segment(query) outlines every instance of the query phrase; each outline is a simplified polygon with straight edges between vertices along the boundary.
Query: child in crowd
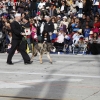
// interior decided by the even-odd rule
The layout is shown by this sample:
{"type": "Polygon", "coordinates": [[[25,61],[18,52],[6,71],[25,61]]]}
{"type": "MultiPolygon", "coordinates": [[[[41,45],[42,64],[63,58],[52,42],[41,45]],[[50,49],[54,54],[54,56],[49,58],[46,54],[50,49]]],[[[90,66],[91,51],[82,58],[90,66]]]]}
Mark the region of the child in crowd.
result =
{"type": "Polygon", "coordinates": [[[89,34],[91,29],[90,29],[88,25],[86,25],[86,28],[84,30],[84,36],[85,38],[89,38],[89,34]]]}

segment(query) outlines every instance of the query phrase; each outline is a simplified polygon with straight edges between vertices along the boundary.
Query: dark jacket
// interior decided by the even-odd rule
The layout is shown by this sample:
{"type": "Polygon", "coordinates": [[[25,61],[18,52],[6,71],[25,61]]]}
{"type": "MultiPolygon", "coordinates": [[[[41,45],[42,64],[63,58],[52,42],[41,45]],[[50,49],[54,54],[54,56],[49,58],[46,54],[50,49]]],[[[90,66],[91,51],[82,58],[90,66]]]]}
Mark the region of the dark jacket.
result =
{"type": "Polygon", "coordinates": [[[49,15],[48,10],[44,9],[45,10],[41,10],[41,16],[49,15]]]}
{"type": "Polygon", "coordinates": [[[50,20],[47,24],[47,21],[44,26],[44,31],[50,33],[48,32],[53,32],[54,30],[54,25],[50,20]]]}
{"type": "Polygon", "coordinates": [[[31,3],[31,8],[30,6],[31,10],[36,10],[37,8],[37,0],[32,0],[31,3]]]}
{"type": "Polygon", "coordinates": [[[2,31],[3,26],[3,22],[1,20],[0,22],[0,31],[2,31]]]}
{"type": "Polygon", "coordinates": [[[26,28],[30,28],[30,23],[28,21],[25,25],[24,23],[24,27],[26,28]]]}
{"type": "Polygon", "coordinates": [[[28,21],[26,24],[22,24],[22,31],[23,33],[25,28],[30,28],[30,23],[28,21]]]}
{"type": "Polygon", "coordinates": [[[20,13],[24,13],[24,11],[28,8],[25,6],[28,6],[27,3],[28,2],[20,2],[19,7],[19,11],[20,13]]]}
{"type": "Polygon", "coordinates": [[[43,33],[42,38],[42,42],[46,41],[44,42],[50,42],[50,38],[49,34],[48,34],[44,32],[43,33]],[[46,36],[46,34],[47,34],[47,35],[46,36]]]}
{"type": "Polygon", "coordinates": [[[49,9],[50,16],[57,16],[57,10],[55,9],[49,9]]]}
{"type": "Polygon", "coordinates": [[[46,7],[50,7],[51,5],[51,3],[50,2],[46,2],[45,7],[46,9],[46,7]]]}
{"type": "Polygon", "coordinates": [[[21,25],[16,21],[15,21],[11,23],[11,27],[12,35],[12,40],[22,40],[22,36],[23,37],[21,34],[22,30],[21,29],[21,25]]]}

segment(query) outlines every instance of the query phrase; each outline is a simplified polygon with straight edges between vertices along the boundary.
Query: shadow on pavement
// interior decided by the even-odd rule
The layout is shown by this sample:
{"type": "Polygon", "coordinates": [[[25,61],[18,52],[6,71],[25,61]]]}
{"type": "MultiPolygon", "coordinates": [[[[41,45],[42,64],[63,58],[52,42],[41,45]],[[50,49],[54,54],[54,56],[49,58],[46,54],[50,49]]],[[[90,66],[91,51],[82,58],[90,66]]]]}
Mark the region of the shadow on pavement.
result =
{"type": "MultiPolygon", "coordinates": [[[[23,88],[20,92],[20,93],[15,96],[18,97],[23,97],[23,100],[61,100],[63,97],[65,95],[68,83],[68,81],[48,81],[46,82],[42,82],[34,84],[35,83],[26,84],[30,86],[27,88],[23,88]]],[[[53,79],[53,75],[51,75],[57,72],[57,70],[53,70],[49,73],[50,74],[46,76],[45,80],[53,79]]],[[[64,78],[60,78],[57,80],[62,80],[67,79],[67,80],[70,78],[68,77],[62,77],[64,78]]],[[[11,99],[14,100],[16,100],[16,98],[11,99]]],[[[20,100],[19,98],[18,100],[20,100]]]]}

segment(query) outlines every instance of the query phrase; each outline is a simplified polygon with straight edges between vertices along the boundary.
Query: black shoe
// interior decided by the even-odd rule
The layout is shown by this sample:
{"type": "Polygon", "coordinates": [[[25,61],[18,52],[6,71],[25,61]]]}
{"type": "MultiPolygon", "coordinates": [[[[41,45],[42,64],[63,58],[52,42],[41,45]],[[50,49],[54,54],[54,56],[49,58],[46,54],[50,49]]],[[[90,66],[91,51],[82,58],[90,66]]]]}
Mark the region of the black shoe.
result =
{"type": "Polygon", "coordinates": [[[24,63],[25,65],[30,64],[32,64],[33,61],[29,61],[31,62],[26,62],[24,63]]]}
{"type": "Polygon", "coordinates": [[[10,62],[7,62],[8,65],[13,65],[15,63],[10,62]]]}

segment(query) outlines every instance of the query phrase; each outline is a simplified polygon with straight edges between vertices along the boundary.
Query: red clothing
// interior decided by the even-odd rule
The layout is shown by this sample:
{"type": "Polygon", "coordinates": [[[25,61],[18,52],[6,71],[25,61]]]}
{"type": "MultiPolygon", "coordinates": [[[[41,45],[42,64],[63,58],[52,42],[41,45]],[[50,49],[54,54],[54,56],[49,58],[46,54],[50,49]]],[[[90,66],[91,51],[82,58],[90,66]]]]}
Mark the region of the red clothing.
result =
{"type": "Polygon", "coordinates": [[[98,28],[100,28],[100,22],[96,22],[98,23],[94,23],[94,26],[98,28]]]}
{"type": "Polygon", "coordinates": [[[93,33],[98,33],[99,32],[99,28],[95,27],[97,28],[94,28],[92,29],[93,33]]]}
{"type": "Polygon", "coordinates": [[[27,35],[27,38],[30,38],[31,36],[32,35],[27,35]]]}
{"type": "Polygon", "coordinates": [[[37,28],[33,27],[31,28],[31,32],[32,30],[31,35],[33,39],[37,39],[37,35],[36,31],[35,33],[36,29],[37,28]]]}

